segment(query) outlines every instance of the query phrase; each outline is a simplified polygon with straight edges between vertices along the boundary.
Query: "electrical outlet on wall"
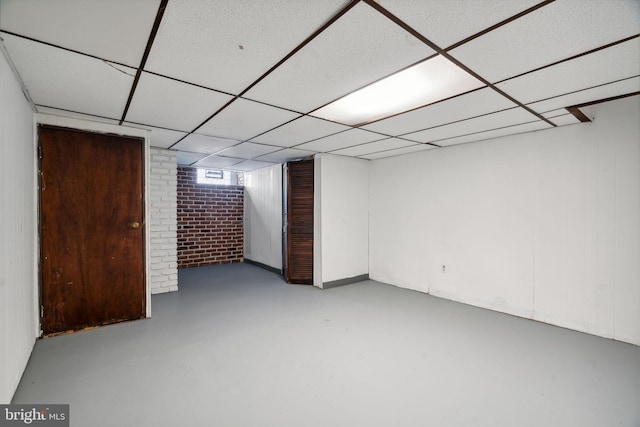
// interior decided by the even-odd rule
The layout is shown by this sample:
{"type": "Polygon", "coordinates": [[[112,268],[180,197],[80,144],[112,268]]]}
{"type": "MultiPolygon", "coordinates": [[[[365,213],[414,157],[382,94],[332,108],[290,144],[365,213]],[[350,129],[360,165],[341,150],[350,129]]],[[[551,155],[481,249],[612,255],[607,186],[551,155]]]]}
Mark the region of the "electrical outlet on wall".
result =
{"type": "Polygon", "coordinates": [[[442,265],[442,273],[446,273],[446,265],[442,265]]]}

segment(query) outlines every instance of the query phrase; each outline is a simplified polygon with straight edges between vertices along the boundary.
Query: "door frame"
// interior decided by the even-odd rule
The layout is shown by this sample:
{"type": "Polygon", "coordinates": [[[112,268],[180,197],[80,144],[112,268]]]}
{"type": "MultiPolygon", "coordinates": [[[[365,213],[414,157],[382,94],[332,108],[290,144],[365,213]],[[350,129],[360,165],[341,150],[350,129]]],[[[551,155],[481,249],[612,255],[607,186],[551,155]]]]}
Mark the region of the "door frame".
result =
{"type": "Polygon", "coordinates": [[[143,129],[126,127],[110,124],[38,113],[35,117],[34,124],[34,148],[35,175],[34,195],[38,209],[36,213],[35,254],[34,258],[35,286],[35,295],[39,295],[35,302],[34,312],[36,319],[36,336],[42,336],[41,319],[41,293],[40,248],[41,233],[40,214],[39,162],[38,155],[38,125],[48,125],[96,133],[101,133],[143,138],[144,142],[143,147],[143,204],[144,214],[143,241],[145,304],[147,318],[151,317],[150,259],[150,238],[149,227],[151,223],[150,218],[149,193],[150,175],[150,131],[143,129]]]}

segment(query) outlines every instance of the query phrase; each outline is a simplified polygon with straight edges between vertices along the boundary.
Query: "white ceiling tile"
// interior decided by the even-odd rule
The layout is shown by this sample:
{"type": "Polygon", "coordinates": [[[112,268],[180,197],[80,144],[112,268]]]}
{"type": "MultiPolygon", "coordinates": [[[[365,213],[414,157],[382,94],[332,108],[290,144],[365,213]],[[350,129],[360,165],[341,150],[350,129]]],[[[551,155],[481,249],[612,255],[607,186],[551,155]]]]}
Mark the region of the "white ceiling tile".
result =
{"type": "Polygon", "coordinates": [[[397,138],[389,138],[383,140],[359,145],[334,151],[331,154],[335,154],[347,156],[361,156],[365,155],[399,148],[415,146],[420,144],[397,138]]]}
{"type": "Polygon", "coordinates": [[[640,75],[640,41],[636,39],[603,50],[532,73],[500,83],[496,86],[523,103],[529,103],[606,83],[617,80],[640,75]]]}
{"type": "Polygon", "coordinates": [[[203,159],[199,161],[192,166],[197,167],[217,168],[221,169],[240,163],[244,161],[244,159],[226,157],[216,156],[218,155],[213,155],[203,159]]]}
{"type": "Polygon", "coordinates": [[[449,53],[491,82],[496,82],[610,43],[640,32],[640,2],[635,0],[597,1],[571,0],[554,2],[467,43],[449,53]]]}
{"type": "Polygon", "coordinates": [[[239,171],[246,172],[263,168],[273,166],[275,163],[252,160],[247,160],[233,165],[227,168],[229,169],[239,171]]]}
{"type": "Polygon", "coordinates": [[[401,155],[403,155],[437,148],[432,146],[423,144],[416,144],[416,145],[395,149],[369,154],[358,156],[365,159],[373,160],[401,155]]]}
{"type": "Polygon", "coordinates": [[[379,0],[380,4],[392,13],[428,39],[442,48],[446,48],[466,38],[521,12],[537,4],[540,0],[484,0],[480,1],[458,0],[431,0],[427,1],[405,0],[379,0]]]}
{"type": "Polygon", "coordinates": [[[202,159],[207,156],[207,154],[201,153],[197,153],[181,151],[176,151],[177,163],[179,165],[190,165],[202,159]]]}
{"type": "Polygon", "coordinates": [[[470,93],[383,120],[364,126],[362,128],[395,136],[440,125],[454,122],[460,120],[513,107],[517,105],[488,87],[470,93]]]}
{"type": "Polygon", "coordinates": [[[632,78],[576,92],[529,104],[527,106],[540,113],[551,111],[557,109],[621,95],[630,93],[640,91],[640,76],[632,78]]]}
{"type": "Polygon", "coordinates": [[[545,115],[545,117],[558,126],[562,126],[581,123],[573,114],[569,113],[568,114],[565,109],[565,114],[561,114],[553,116],[549,116],[545,115]]]}
{"type": "Polygon", "coordinates": [[[6,34],[2,34],[6,48],[28,90],[35,104],[114,119],[120,119],[124,109],[136,70],[123,67],[117,69],[110,63],[6,34]]]}
{"type": "Polygon", "coordinates": [[[119,125],[119,120],[115,119],[111,119],[79,113],[53,108],[40,106],[36,106],[39,113],[48,114],[63,117],[75,118],[83,120],[104,123],[119,125]]]}
{"type": "Polygon", "coordinates": [[[312,151],[288,148],[275,152],[258,157],[256,160],[279,163],[283,163],[287,161],[295,160],[305,158],[316,153],[312,151]]]}
{"type": "Polygon", "coordinates": [[[385,138],[385,137],[379,134],[359,129],[353,129],[319,139],[297,146],[295,148],[320,152],[328,152],[364,143],[379,140],[385,138]]]}
{"type": "Polygon", "coordinates": [[[437,56],[417,64],[350,94],[313,112],[314,116],[354,126],[370,122],[460,94],[485,86],[483,83],[441,55],[437,56]]]}
{"type": "Polygon", "coordinates": [[[226,149],[218,153],[220,155],[230,157],[235,157],[239,158],[250,159],[282,149],[278,147],[273,146],[257,144],[248,142],[245,142],[240,144],[226,149]]]}
{"type": "Polygon", "coordinates": [[[508,110],[482,116],[447,125],[440,126],[417,132],[405,135],[404,137],[411,140],[424,143],[428,142],[442,145],[439,141],[451,138],[505,127],[515,125],[531,122],[537,120],[535,116],[521,108],[515,108],[508,110]]]}
{"type": "Polygon", "coordinates": [[[167,148],[171,146],[177,142],[188,133],[177,131],[149,126],[141,125],[134,123],[124,122],[124,125],[132,127],[140,128],[150,130],[151,134],[150,145],[156,147],[163,148],[167,148]]]}
{"type": "Polygon", "coordinates": [[[139,67],[161,0],[60,0],[52,1],[30,0],[2,0],[0,19],[0,26],[3,30],[40,40],[59,46],[135,67],[139,67]]]}
{"type": "Polygon", "coordinates": [[[209,87],[237,94],[247,87],[320,27],[345,4],[344,0],[291,1],[287,0],[256,1],[246,0],[170,0],[147,62],[146,69],[209,87]]]}
{"type": "Polygon", "coordinates": [[[361,2],[249,91],[246,97],[306,113],[372,82],[431,55],[434,51],[365,3],[361,2]]]}
{"type": "Polygon", "coordinates": [[[252,141],[256,142],[284,147],[289,147],[329,135],[349,129],[349,127],[328,121],[305,116],[293,121],[252,139],[252,141]]]}
{"type": "Polygon", "coordinates": [[[189,132],[193,130],[232,98],[228,95],[147,73],[142,73],[130,106],[126,119],[128,121],[189,132]]]}
{"type": "Polygon", "coordinates": [[[176,150],[212,154],[234,145],[239,144],[239,141],[221,138],[211,137],[198,134],[191,134],[171,148],[176,150]]]}
{"type": "Polygon", "coordinates": [[[490,130],[458,137],[448,139],[443,141],[437,143],[443,147],[461,144],[464,143],[474,142],[522,133],[548,129],[553,127],[544,121],[539,120],[539,121],[516,125],[503,128],[490,130]]]}
{"type": "Polygon", "coordinates": [[[239,98],[197,130],[200,133],[213,136],[242,140],[250,139],[281,124],[285,123],[299,116],[299,114],[260,103],[239,98]]]}

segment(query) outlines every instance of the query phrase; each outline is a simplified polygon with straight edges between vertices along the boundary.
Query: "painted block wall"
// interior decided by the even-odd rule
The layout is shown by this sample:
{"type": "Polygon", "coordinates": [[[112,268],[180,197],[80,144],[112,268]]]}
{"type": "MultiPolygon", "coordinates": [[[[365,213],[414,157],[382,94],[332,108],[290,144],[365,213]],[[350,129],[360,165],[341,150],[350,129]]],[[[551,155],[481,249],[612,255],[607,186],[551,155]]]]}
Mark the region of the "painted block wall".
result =
{"type": "Polygon", "coordinates": [[[370,245],[370,275],[372,279],[470,304],[640,345],[640,170],[640,99],[633,97],[591,107],[595,122],[569,126],[379,160],[371,162],[370,245]]]}
{"type": "Polygon", "coordinates": [[[150,182],[148,188],[149,194],[150,222],[148,231],[150,235],[150,280],[151,293],[155,294],[178,290],[177,265],[177,174],[176,151],[168,150],[154,147],[150,147],[150,182]]]}
{"type": "Polygon", "coordinates": [[[283,207],[282,202],[282,165],[278,164],[272,166],[244,173],[244,258],[253,261],[281,270],[283,269],[282,248],[283,207]]]}
{"type": "Polygon", "coordinates": [[[10,403],[31,353],[37,334],[37,287],[35,273],[36,245],[35,225],[37,208],[35,190],[34,113],[22,92],[20,86],[4,56],[0,50],[0,237],[0,346],[0,404],[10,403]]]}
{"type": "Polygon", "coordinates": [[[197,168],[178,167],[177,174],[177,246],[178,268],[191,267],[239,262],[243,261],[243,188],[239,186],[221,186],[201,184],[197,184],[197,168]]]}
{"type": "Polygon", "coordinates": [[[361,159],[325,154],[315,155],[315,196],[314,267],[314,285],[321,287],[326,283],[369,274],[369,161],[361,159]]]}

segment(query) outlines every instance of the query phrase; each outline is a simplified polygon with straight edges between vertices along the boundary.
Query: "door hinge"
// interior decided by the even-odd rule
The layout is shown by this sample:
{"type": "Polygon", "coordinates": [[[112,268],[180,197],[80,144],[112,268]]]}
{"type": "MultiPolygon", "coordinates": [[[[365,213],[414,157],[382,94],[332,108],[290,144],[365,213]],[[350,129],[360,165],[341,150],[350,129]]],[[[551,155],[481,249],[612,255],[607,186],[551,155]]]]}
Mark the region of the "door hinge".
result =
{"type": "Polygon", "coordinates": [[[44,307],[45,306],[41,305],[40,310],[40,317],[42,320],[44,313],[44,307]]]}
{"type": "Polygon", "coordinates": [[[40,145],[38,145],[38,158],[41,159],[42,159],[42,146],[40,145]]]}

